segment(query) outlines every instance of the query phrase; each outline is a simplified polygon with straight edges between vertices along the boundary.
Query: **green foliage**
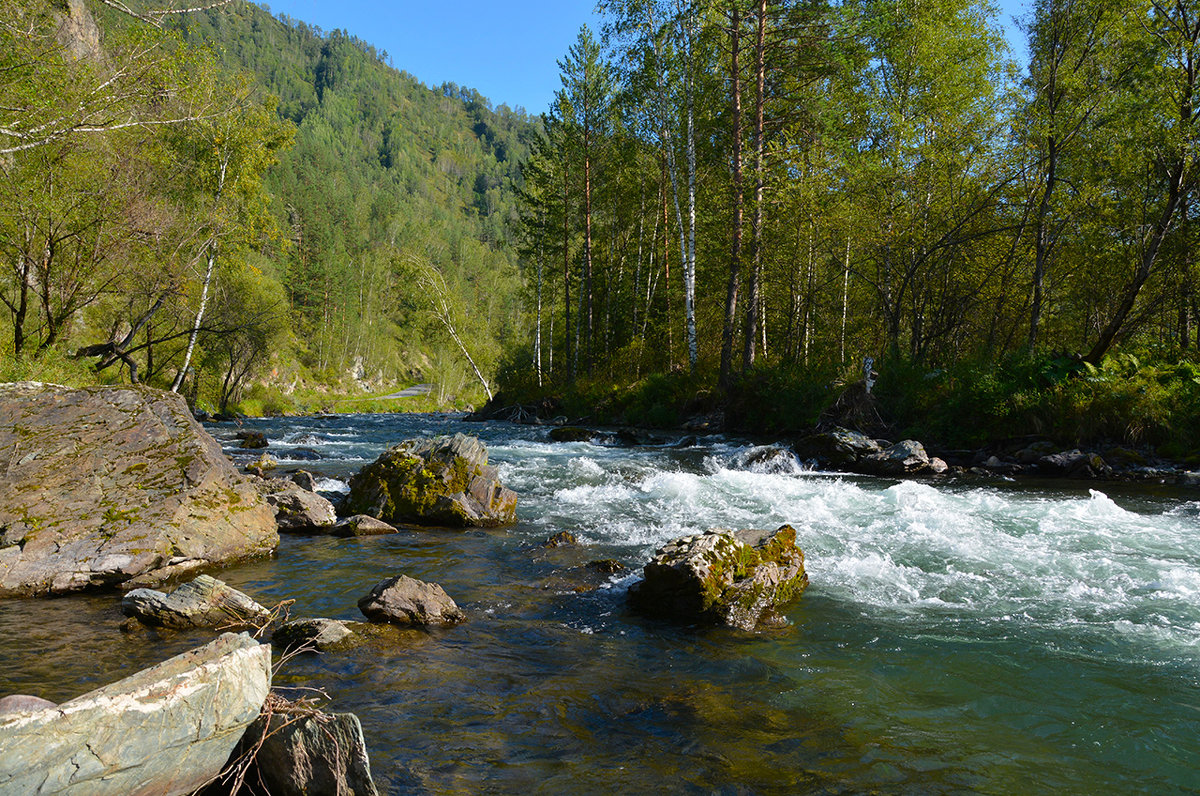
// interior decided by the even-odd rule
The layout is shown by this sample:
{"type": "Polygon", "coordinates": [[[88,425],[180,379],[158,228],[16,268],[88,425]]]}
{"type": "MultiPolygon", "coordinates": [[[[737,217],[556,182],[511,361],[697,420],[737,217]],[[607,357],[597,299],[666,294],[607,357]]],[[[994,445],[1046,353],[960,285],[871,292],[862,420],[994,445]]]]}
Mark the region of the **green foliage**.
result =
{"type": "Polygon", "coordinates": [[[1195,449],[1200,423],[1200,368],[1194,360],[1155,363],[1127,352],[1117,352],[1106,358],[1098,369],[1076,358],[1057,356],[1016,356],[998,363],[975,363],[933,373],[910,365],[892,368],[881,376],[877,391],[880,403],[901,434],[952,446],[968,446],[1038,436],[1065,447],[1110,444],[1151,445],[1177,457],[1195,449]]]}

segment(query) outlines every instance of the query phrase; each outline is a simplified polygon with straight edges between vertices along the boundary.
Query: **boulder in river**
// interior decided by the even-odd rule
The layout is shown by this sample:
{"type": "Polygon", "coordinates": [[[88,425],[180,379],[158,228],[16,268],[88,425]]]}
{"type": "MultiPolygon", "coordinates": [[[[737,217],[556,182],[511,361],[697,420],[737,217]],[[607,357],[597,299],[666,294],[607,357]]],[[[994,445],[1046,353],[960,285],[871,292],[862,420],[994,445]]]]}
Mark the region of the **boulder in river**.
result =
{"type": "Polygon", "coordinates": [[[550,440],[557,442],[588,442],[597,436],[597,432],[578,426],[563,426],[552,428],[549,433],[550,440]]]}
{"type": "Polygon", "coordinates": [[[272,510],[247,478],[238,474],[219,446],[192,417],[182,396],[142,386],[72,388],[26,382],[0,385],[0,461],[7,463],[0,484],[0,596],[60,593],[124,583],[136,577],[140,585],[151,585],[190,570],[271,552],[279,543],[272,510]]]}
{"type": "Polygon", "coordinates": [[[929,470],[931,460],[922,444],[914,440],[904,440],[889,446],[880,452],[860,458],[859,463],[864,469],[884,475],[913,475],[929,470]]]}
{"type": "Polygon", "coordinates": [[[1091,479],[1112,477],[1112,469],[1099,454],[1082,452],[1077,449],[1044,456],[1037,463],[1038,472],[1044,475],[1077,479],[1091,479]]]}
{"type": "Polygon", "coordinates": [[[290,479],[276,478],[259,481],[257,485],[261,493],[274,510],[276,523],[280,531],[289,532],[331,531],[337,521],[336,512],[330,501],[314,492],[305,489],[290,479]]]}
{"type": "Polygon", "coordinates": [[[263,432],[255,431],[240,431],[236,433],[235,438],[240,441],[239,447],[243,449],[259,449],[268,447],[269,442],[266,436],[263,432]]]}
{"type": "Polygon", "coordinates": [[[245,594],[208,575],[201,575],[191,582],[183,584],[170,594],[150,589],[136,589],[126,594],[122,600],[121,607],[124,614],[150,626],[174,628],[219,627],[230,625],[244,625],[263,621],[270,617],[270,611],[245,594]]]}
{"type": "Polygon", "coordinates": [[[94,796],[171,796],[192,793],[220,773],[247,727],[258,717],[271,683],[271,648],[243,635],[225,634],[208,644],[57,706],[0,715],[0,793],[30,795],[67,793],[94,796]]]}
{"type": "Polygon", "coordinates": [[[352,713],[328,714],[319,712],[303,715],[276,712],[261,717],[251,726],[242,742],[241,749],[254,754],[254,761],[245,779],[249,783],[260,783],[271,796],[377,796],[378,792],[371,775],[368,754],[359,718],[352,713]]]}
{"type": "Polygon", "coordinates": [[[850,467],[869,457],[882,453],[882,447],[872,438],[862,433],[841,428],[835,428],[831,430],[811,435],[800,442],[796,447],[798,454],[804,458],[813,458],[833,467],[850,467]]]}
{"type": "Polygon", "coordinates": [[[457,624],[465,619],[465,615],[440,585],[417,580],[404,575],[400,575],[376,585],[369,594],[359,600],[358,605],[363,614],[372,621],[385,622],[402,626],[429,626],[457,624]]]}
{"type": "Polygon", "coordinates": [[[332,530],[333,535],[344,537],[373,536],[394,534],[399,531],[395,526],[365,514],[358,514],[338,520],[332,530]]]}
{"type": "Polygon", "coordinates": [[[500,484],[496,468],[487,464],[487,449],[477,438],[459,434],[450,437],[410,440],[391,447],[376,460],[350,479],[350,493],[345,501],[349,513],[366,514],[391,523],[402,522],[453,527],[497,527],[515,523],[517,495],[500,484]]]}
{"type": "Polygon", "coordinates": [[[687,623],[716,624],[752,631],[759,627],[784,624],[776,610],[800,595],[808,584],[803,553],[795,544],[795,529],[786,524],[775,531],[755,530],[730,531],[716,530],[675,540],[661,547],[644,567],[644,579],[629,589],[630,604],[641,612],[687,623]]]}
{"type": "Polygon", "coordinates": [[[307,618],[288,621],[280,626],[273,632],[272,643],[289,650],[302,649],[320,651],[337,649],[348,645],[348,640],[354,636],[353,626],[359,624],[325,618],[307,618]]]}

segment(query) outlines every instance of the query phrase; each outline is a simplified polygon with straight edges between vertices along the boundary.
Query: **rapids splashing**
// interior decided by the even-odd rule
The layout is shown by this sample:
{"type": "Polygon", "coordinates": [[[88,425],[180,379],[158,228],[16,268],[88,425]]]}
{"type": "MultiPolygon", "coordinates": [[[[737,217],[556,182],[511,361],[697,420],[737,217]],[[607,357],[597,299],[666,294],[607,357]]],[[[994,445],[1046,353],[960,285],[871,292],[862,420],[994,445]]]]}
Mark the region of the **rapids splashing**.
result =
{"type": "MultiPolygon", "coordinates": [[[[542,792],[885,793],[1164,793],[1200,791],[1200,497],[1195,490],[902,481],[808,471],[788,453],[729,438],[631,448],[548,441],[544,428],[466,424],[451,416],[348,416],[249,421],[284,464],[316,471],[321,490],[344,491],[346,478],[393,441],[460,430],[483,437],[505,483],[520,494],[519,525],[505,531],[413,532],[367,539],[285,537],[277,558],[229,570],[222,577],[264,602],[296,598],[293,614],[356,619],[355,600],[381,579],[401,572],[441,583],[468,613],[469,622],[448,632],[411,633],[399,648],[291,660],[276,681],[326,687],[337,708],[362,717],[378,782],[391,793],[542,792]],[[792,629],[760,636],[673,627],[627,614],[623,593],[653,549],[674,537],[713,528],[772,527],[792,523],[808,559],[811,587],[789,613],[792,629]],[[608,557],[627,565],[623,575],[595,576],[583,564],[608,557]],[[579,547],[547,549],[540,542],[562,529],[577,535],[579,547]]],[[[194,634],[122,639],[113,598],[0,603],[0,687],[62,698],[90,686],[98,660],[103,680],[197,642],[194,634]]]]}

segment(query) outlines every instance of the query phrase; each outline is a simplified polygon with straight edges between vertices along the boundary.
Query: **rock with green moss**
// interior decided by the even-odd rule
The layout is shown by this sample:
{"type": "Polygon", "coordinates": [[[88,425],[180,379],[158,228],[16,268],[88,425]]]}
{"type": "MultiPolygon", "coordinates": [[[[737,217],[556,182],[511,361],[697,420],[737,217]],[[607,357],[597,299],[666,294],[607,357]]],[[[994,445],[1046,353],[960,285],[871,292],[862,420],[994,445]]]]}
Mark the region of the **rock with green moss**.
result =
{"type": "Polygon", "coordinates": [[[774,531],[756,530],[729,531],[716,530],[675,540],[660,548],[644,569],[644,579],[630,587],[629,597],[632,607],[644,613],[690,624],[716,624],[751,631],[759,628],[787,624],[777,610],[801,595],[808,582],[802,551],[795,545],[795,529],[786,525],[774,531]]]}
{"type": "Polygon", "coordinates": [[[453,436],[407,441],[392,447],[350,479],[350,491],[344,507],[351,514],[365,514],[389,522],[451,527],[499,527],[516,522],[516,494],[500,484],[496,468],[487,464],[487,449],[477,438],[459,434],[453,436]]]}
{"type": "Polygon", "coordinates": [[[247,477],[238,474],[218,443],[194,420],[182,396],[146,387],[94,387],[79,389],[32,383],[0,384],[0,461],[5,473],[0,480],[0,596],[63,593],[104,586],[150,586],[191,570],[271,552],[278,544],[274,513],[247,477]]]}

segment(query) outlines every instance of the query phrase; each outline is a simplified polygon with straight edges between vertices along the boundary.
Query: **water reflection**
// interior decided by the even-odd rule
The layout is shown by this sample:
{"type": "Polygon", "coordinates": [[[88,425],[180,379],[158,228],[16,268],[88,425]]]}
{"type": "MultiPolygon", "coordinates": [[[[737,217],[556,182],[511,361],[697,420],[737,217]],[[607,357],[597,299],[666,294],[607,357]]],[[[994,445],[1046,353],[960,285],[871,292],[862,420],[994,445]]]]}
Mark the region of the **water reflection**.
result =
{"type": "MultiPolygon", "coordinates": [[[[276,685],[322,688],[333,698],[332,709],[354,711],[362,719],[378,782],[391,793],[535,792],[846,793],[1180,792],[1194,788],[1200,764],[1200,608],[1200,560],[1188,541],[1196,520],[1176,494],[931,485],[732,469],[748,444],[720,438],[696,449],[617,449],[578,443],[549,446],[542,429],[458,424],[454,417],[256,421],[272,439],[302,440],[328,456],[318,463],[326,475],[342,478],[393,440],[463,428],[483,435],[506,477],[522,493],[521,524],[505,531],[408,531],[382,538],[285,537],[277,556],[225,570],[220,576],[265,604],[294,599],[293,615],[361,619],[355,603],[377,582],[400,573],[442,584],[470,617],[452,630],[398,632],[345,653],[292,657],[277,674],[276,685]],[[814,585],[789,614],[791,629],[759,636],[678,627],[629,615],[623,593],[631,574],[658,541],[696,527],[794,522],[808,552],[814,585]],[[541,540],[563,528],[579,534],[582,546],[545,549],[541,540]],[[615,558],[632,568],[623,575],[598,574],[584,565],[598,558],[615,558]]],[[[208,640],[207,633],[121,632],[117,595],[0,602],[0,691],[37,693],[58,702],[208,640]]]]}

